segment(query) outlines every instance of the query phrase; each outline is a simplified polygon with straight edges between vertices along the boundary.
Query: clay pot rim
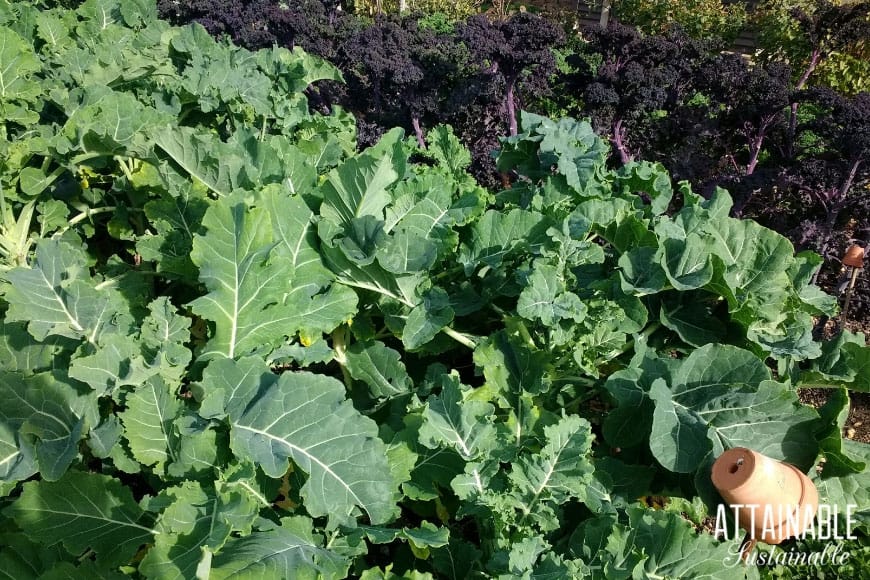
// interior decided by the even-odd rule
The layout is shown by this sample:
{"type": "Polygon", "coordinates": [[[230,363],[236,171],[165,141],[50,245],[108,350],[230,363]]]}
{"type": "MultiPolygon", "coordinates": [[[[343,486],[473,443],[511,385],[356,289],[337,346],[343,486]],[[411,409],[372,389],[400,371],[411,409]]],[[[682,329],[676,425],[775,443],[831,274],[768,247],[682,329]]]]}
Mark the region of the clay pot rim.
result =
{"type": "Polygon", "coordinates": [[[866,252],[864,248],[857,244],[852,244],[846,251],[842,259],[842,263],[847,266],[858,268],[863,268],[863,264],[866,252]]]}

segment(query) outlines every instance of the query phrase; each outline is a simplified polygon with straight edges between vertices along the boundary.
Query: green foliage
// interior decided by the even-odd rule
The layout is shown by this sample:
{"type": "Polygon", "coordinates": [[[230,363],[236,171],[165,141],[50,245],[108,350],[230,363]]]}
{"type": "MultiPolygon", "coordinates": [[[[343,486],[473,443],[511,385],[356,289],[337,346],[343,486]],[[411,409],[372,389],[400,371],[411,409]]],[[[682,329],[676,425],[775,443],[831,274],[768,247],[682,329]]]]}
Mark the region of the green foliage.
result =
{"type": "Polygon", "coordinates": [[[392,14],[399,13],[400,9],[409,12],[420,12],[431,17],[441,15],[452,21],[456,21],[477,13],[482,3],[482,0],[462,0],[456,1],[434,0],[353,0],[354,10],[358,15],[373,16],[377,14],[392,14]]]}
{"type": "Polygon", "coordinates": [[[731,200],[721,189],[706,200],[681,184],[678,197],[663,166],[646,162],[608,168],[608,145],[584,122],[522,114],[519,134],[503,140],[497,166],[518,179],[498,195],[478,186],[466,171],[471,158],[449,127],[432,129],[424,152],[397,128],[365,151],[353,152],[351,120],[339,112],[327,117],[309,113],[304,91],[312,81],[339,78],[335,70],[298,50],[246,51],[211,39],[197,26],[174,28],[155,19],[151,5],[133,0],[87,0],[79,10],[32,11],[29,4],[11,4],[8,24],[20,90],[3,111],[3,252],[0,291],[0,524],[0,570],[18,577],[270,578],[661,577],[757,577],[754,568],[721,568],[733,545],[700,531],[679,512],[684,506],[694,522],[716,505],[706,472],[718,453],[745,444],[808,469],[822,455],[831,467],[816,476],[825,501],[869,511],[865,447],[841,439],[849,389],[869,384],[868,346],[855,334],[822,344],[811,339],[812,316],[834,313],[834,301],[808,282],[819,261],[795,252],[782,235],[728,216],[731,200]],[[819,385],[836,389],[831,404],[819,411],[799,404],[794,386],[819,385]],[[636,500],[655,491],[679,497],[668,510],[655,510],[636,500]]]}
{"type": "Polygon", "coordinates": [[[702,39],[720,38],[728,42],[733,41],[745,26],[747,19],[746,6],[741,2],[723,2],[719,0],[683,0],[676,2],[665,0],[619,0],[613,3],[613,12],[621,23],[635,25],[648,34],[662,34],[675,24],[681,26],[690,37],[702,39]]]}
{"type": "MultiPolygon", "coordinates": [[[[812,15],[816,13],[819,7],[818,3],[807,0],[767,0],[760,4],[753,15],[754,24],[759,28],[758,40],[764,58],[785,60],[792,63],[795,79],[801,76],[810,61],[814,43],[794,15],[793,10],[798,9],[812,15]]],[[[855,38],[850,37],[838,38],[841,33],[840,27],[835,21],[816,39],[823,52],[820,63],[810,78],[810,85],[826,86],[847,95],[851,95],[870,90],[870,41],[866,36],[855,38]]],[[[835,0],[831,3],[836,7],[846,7],[858,3],[848,0],[835,0]]],[[[870,24],[870,13],[865,13],[864,19],[870,24]]]]}

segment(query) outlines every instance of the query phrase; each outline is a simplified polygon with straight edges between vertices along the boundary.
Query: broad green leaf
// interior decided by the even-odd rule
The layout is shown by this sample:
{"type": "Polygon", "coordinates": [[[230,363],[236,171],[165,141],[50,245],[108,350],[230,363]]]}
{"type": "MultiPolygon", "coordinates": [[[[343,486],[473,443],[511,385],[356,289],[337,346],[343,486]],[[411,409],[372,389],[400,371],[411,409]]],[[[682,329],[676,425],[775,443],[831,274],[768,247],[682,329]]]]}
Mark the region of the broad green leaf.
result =
{"type": "Polygon", "coordinates": [[[422,270],[427,270],[435,263],[438,253],[438,246],[433,240],[427,239],[428,232],[415,231],[410,229],[399,229],[382,244],[378,251],[378,261],[388,271],[400,274],[414,272],[422,270]]]}
{"type": "Polygon", "coordinates": [[[700,347],[706,344],[724,342],[726,331],[725,326],[713,310],[718,306],[709,300],[710,295],[690,293],[680,293],[676,296],[666,296],[663,301],[660,313],[660,320],[664,326],[676,332],[684,342],[696,347],[700,347]]]}
{"type": "Polygon", "coordinates": [[[367,569],[359,576],[360,580],[435,580],[430,572],[421,572],[417,570],[413,570],[405,572],[400,575],[393,572],[394,564],[388,564],[385,568],[377,567],[367,569]]]}
{"type": "Polygon", "coordinates": [[[162,472],[165,464],[176,461],[176,447],[180,436],[174,431],[173,423],[180,410],[181,406],[172,386],[165,384],[160,378],[152,378],[127,395],[125,400],[126,410],[119,414],[125,428],[125,436],[135,459],[146,466],[153,466],[158,473],[162,472]]]}
{"type": "MultiPolygon", "coordinates": [[[[194,239],[192,258],[200,269],[200,278],[211,292],[191,302],[193,311],[215,322],[215,334],[201,356],[208,358],[219,356],[233,358],[258,349],[265,350],[277,345],[286,336],[291,336],[301,329],[310,334],[331,331],[356,312],[356,295],[348,289],[335,286],[320,294],[316,293],[327,278],[307,249],[310,241],[307,220],[295,221],[291,218],[276,220],[278,240],[273,240],[272,221],[266,208],[248,206],[240,198],[226,198],[210,207],[203,221],[208,232],[194,239]]],[[[273,200],[271,207],[285,210],[273,200]]]]}
{"type": "Polygon", "coordinates": [[[254,114],[260,117],[274,113],[270,100],[271,86],[270,79],[258,69],[256,55],[248,51],[216,42],[198,25],[183,28],[171,41],[173,49],[191,54],[192,66],[185,67],[181,81],[184,87],[190,93],[199,97],[199,104],[205,113],[226,108],[241,116],[254,114]]]}
{"type": "Polygon", "coordinates": [[[464,399],[463,391],[457,378],[452,376],[444,376],[442,382],[441,394],[428,397],[423,413],[423,423],[419,430],[419,441],[428,448],[447,447],[453,448],[467,461],[472,461],[493,450],[497,444],[496,431],[492,421],[492,416],[495,411],[494,406],[487,402],[464,399]]]}
{"type": "Polygon", "coordinates": [[[242,462],[233,464],[220,472],[221,489],[225,491],[235,490],[261,507],[271,507],[271,502],[281,490],[279,486],[284,483],[264,478],[253,464],[248,462],[242,462]]]}
{"type": "Polygon", "coordinates": [[[674,376],[675,382],[685,388],[687,397],[692,396],[693,400],[702,401],[711,394],[708,388],[743,388],[747,389],[757,386],[760,382],[771,379],[770,372],[763,362],[749,352],[732,346],[722,345],[708,345],[695,351],[682,362],[674,376]]]}
{"type": "Polygon", "coordinates": [[[445,527],[438,527],[424,520],[420,524],[419,528],[410,528],[406,527],[402,530],[404,537],[408,539],[412,544],[418,548],[438,548],[447,545],[449,540],[449,529],[445,527]]]}
{"type": "Polygon", "coordinates": [[[63,127],[56,146],[66,154],[66,149],[90,156],[103,156],[122,155],[142,157],[150,156],[152,144],[150,134],[161,132],[167,135],[173,135],[181,128],[171,129],[163,127],[169,120],[168,115],[144,104],[132,94],[118,92],[100,88],[89,88],[85,90],[82,103],[69,117],[63,127]],[[62,136],[66,142],[59,142],[62,136]]]}
{"type": "Polygon", "coordinates": [[[208,207],[208,201],[195,193],[191,187],[186,190],[175,195],[165,194],[162,198],[149,201],[144,208],[154,233],[148,233],[138,238],[136,248],[143,260],[156,262],[158,272],[185,280],[196,280],[196,268],[190,258],[194,235],[199,232],[201,222],[208,207]]]}
{"type": "Polygon", "coordinates": [[[58,14],[56,13],[44,12],[37,22],[37,28],[39,37],[53,50],[58,52],[72,43],[69,14],[65,13],[58,14]]]}
{"type": "Polygon", "coordinates": [[[270,50],[261,50],[256,53],[258,66],[272,78],[279,78],[285,83],[280,94],[285,94],[286,92],[297,93],[307,89],[310,84],[320,80],[327,80],[342,81],[342,75],[339,69],[325,60],[315,55],[304,52],[300,46],[294,46],[292,52],[285,47],[274,47],[270,50]]]}
{"type": "Polygon", "coordinates": [[[657,248],[646,246],[642,246],[631,250],[621,255],[618,262],[620,269],[621,282],[623,291],[631,295],[642,296],[659,292],[667,286],[668,280],[664,269],[656,258],[657,248]]]}
{"type": "Polygon", "coordinates": [[[569,223],[570,231],[576,235],[585,235],[593,224],[603,228],[617,225],[632,216],[635,211],[631,203],[620,199],[598,199],[594,198],[580,203],[569,217],[569,223]]]}
{"type": "Polygon", "coordinates": [[[440,528],[435,525],[424,520],[418,528],[390,528],[367,526],[359,527],[373,544],[385,544],[400,539],[410,541],[418,548],[437,548],[447,545],[449,540],[449,530],[445,528],[440,528]]]}
{"type": "Polygon", "coordinates": [[[335,580],[345,577],[347,566],[346,560],[341,556],[329,550],[309,531],[296,526],[291,527],[286,518],[282,526],[266,531],[259,531],[245,537],[231,539],[220,552],[213,557],[209,578],[215,580],[236,580],[286,577],[302,580],[335,580]]]}
{"type": "Polygon", "coordinates": [[[48,548],[43,544],[32,541],[23,535],[9,520],[5,520],[6,528],[0,537],[0,545],[4,546],[0,554],[0,578],[11,580],[17,580],[21,578],[39,578],[42,573],[56,566],[66,555],[60,545],[48,548]]]}
{"type": "MultiPolygon", "coordinates": [[[[387,426],[381,424],[379,432],[380,437],[387,445],[387,455],[391,473],[394,481],[402,481],[402,492],[406,497],[410,497],[408,493],[408,485],[412,477],[412,472],[420,456],[415,447],[416,438],[408,429],[396,434],[387,426]]],[[[400,399],[392,401],[392,405],[401,405],[400,399]]]]}
{"type": "Polygon", "coordinates": [[[371,291],[396,301],[408,307],[413,307],[419,299],[416,289],[423,276],[418,274],[403,276],[398,276],[385,270],[376,262],[363,267],[355,263],[346,256],[339,248],[322,245],[322,251],[326,262],[329,268],[335,273],[337,281],[344,285],[364,290],[371,291]]]}
{"type": "Polygon", "coordinates": [[[270,386],[277,378],[269,372],[261,358],[251,356],[237,360],[219,359],[212,360],[204,370],[201,382],[192,386],[192,393],[202,403],[198,413],[205,419],[221,418],[227,415],[234,419],[241,416],[248,401],[252,400],[261,386],[270,386]]]}
{"type": "Polygon", "coordinates": [[[59,336],[53,336],[38,342],[28,333],[24,322],[9,322],[5,319],[0,321],[0,368],[28,375],[63,367],[67,364],[65,355],[70,354],[78,345],[76,341],[59,336]]]}
{"type": "Polygon", "coordinates": [[[179,315],[167,297],[162,297],[149,304],[150,315],[143,320],[139,340],[129,335],[107,335],[92,354],[77,357],[72,362],[69,372],[70,376],[86,383],[102,395],[115,395],[120,387],[141,385],[157,374],[171,381],[180,379],[193,354],[184,345],[189,339],[190,320],[179,315]]]}
{"type": "Polygon", "coordinates": [[[371,216],[364,216],[360,218],[354,218],[345,230],[345,236],[338,241],[338,246],[349,260],[360,266],[367,266],[374,262],[378,248],[383,246],[387,238],[384,232],[384,222],[371,216]]]}
{"type": "Polygon", "coordinates": [[[84,421],[73,412],[70,387],[57,381],[48,373],[26,378],[16,373],[1,371],[0,376],[0,396],[4,402],[0,410],[0,480],[24,480],[35,472],[37,466],[43,478],[49,481],[55,481],[61,478],[78,454],[78,442],[83,437],[84,421]]]}
{"type": "Polygon", "coordinates": [[[6,104],[19,100],[31,100],[42,92],[38,83],[30,78],[33,73],[37,72],[42,68],[38,57],[34,54],[31,46],[15,32],[3,25],[0,29],[0,62],[5,63],[0,70],[0,112],[4,112],[6,104]]]}
{"type": "Polygon", "coordinates": [[[613,247],[621,253],[626,253],[633,249],[637,249],[647,247],[655,248],[658,244],[658,240],[654,232],[649,229],[649,224],[648,220],[642,219],[633,214],[628,214],[616,224],[611,224],[606,231],[607,239],[612,243],[613,247]]]}
{"type": "Polygon", "coordinates": [[[327,180],[321,188],[323,203],[320,210],[321,216],[337,225],[347,225],[355,218],[367,216],[383,219],[383,210],[390,202],[391,196],[387,189],[404,175],[406,161],[401,142],[401,130],[395,129],[382,138],[379,144],[356,157],[348,159],[339,167],[331,172],[327,180]]]}
{"type": "Polygon", "coordinates": [[[443,181],[431,182],[424,177],[420,179],[401,183],[411,190],[404,192],[386,212],[387,220],[384,229],[392,234],[379,246],[377,257],[381,265],[389,271],[399,274],[429,269],[448,247],[452,247],[458,241],[451,227],[458,222],[463,224],[467,211],[474,211],[474,205],[470,208],[463,206],[464,200],[453,204],[451,192],[443,181]]]}
{"type": "Polygon", "coordinates": [[[659,463],[671,471],[682,473],[693,472],[704,458],[713,451],[713,444],[707,437],[708,426],[704,419],[675,400],[664,379],[655,379],[648,395],[655,405],[649,443],[650,448],[659,463]]]}
{"type": "Polygon", "coordinates": [[[120,9],[121,3],[116,0],[88,0],[82,4],[77,11],[78,15],[84,20],[93,25],[85,30],[91,32],[105,29],[115,24],[120,24],[122,20],[122,13],[120,9]]]}
{"type": "Polygon", "coordinates": [[[482,554],[474,543],[454,536],[448,546],[433,551],[432,564],[438,574],[438,578],[445,578],[451,580],[460,580],[468,577],[469,571],[479,569],[482,554]]]}
{"type": "Polygon", "coordinates": [[[771,330],[769,321],[762,319],[757,320],[761,324],[750,324],[747,333],[747,338],[760,346],[776,358],[789,357],[793,360],[817,359],[821,354],[820,344],[813,338],[814,318],[807,312],[791,312],[781,319],[777,327],[771,330]]]}
{"type": "Polygon", "coordinates": [[[310,343],[324,334],[331,332],[343,323],[351,319],[357,312],[358,298],[355,292],[349,288],[336,284],[331,286],[324,292],[310,297],[301,292],[291,292],[285,300],[284,308],[292,315],[288,324],[290,330],[299,329],[300,338],[310,343]]]}
{"type": "Polygon", "coordinates": [[[314,172],[313,170],[305,175],[294,175],[285,169],[286,156],[299,156],[303,168],[308,160],[301,151],[292,145],[286,137],[273,136],[265,140],[265,135],[261,136],[248,129],[237,129],[227,142],[233,149],[245,152],[243,175],[246,189],[253,189],[267,188],[271,185],[277,185],[283,192],[285,184],[292,187],[291,191],[295,191],[297,185],[294,181],[294,177],[299,180],[298,187],[306,189],[304,180],[314,172]]]}
{"type": "Polygon", "coordinates": [[[843,349],[849,358],[848,363],[853,374],[854,372],[854,378],[850,387],[853,390],[863,392],[870,392],[870,346],[860,346],[853,343],[845,345],[843,349]]]}
{"type": "Polygon", "coordinates": [[[405,347],[410,350],[420,348],[433,339],[442,329],[453,321],[454,311],[451,306],[449,297],[444,290],[438,287],[433,287],[424,294],[421,303],[414,307],[408,315],[402,333],[402,340],[405,347]]]}
{"type": "Polygon", "coordinates": [[[555,164],[556,171],[568,187],[585,196],[604,193],[602,185],[606,159],[610,153],[609,146],[597,137],[589,122],[565,118],[555,121],[522,110],[521,115],[522,134],[502,140],[502,148],[497,161],[499,171],[506,171],[516,168],[520,173],[534,180],[551,175],[555,164]]]}
{"type": "Polygon", "coordinates": [[[546,376],[549,360],[548,354],[520,341],[517,337],[510,335],[506,332],[500,331],[487,338],[474,350],[474,363],[482,368],[484,376],[489,384],[496,388],[505,398],[510,398],[510,394],[529,393],[536,394],[544,392],[549,388],[549,382],[546,376]]]}
{"type": "Polygon", "coordinates": [[[593,437],[590,422],[576,416],[565,416],[557,424],[544,427],[546,443],[539,453],[524,455],[515,465],[509,476],[519,493],[519,506],[522,513],[521,521],[528,519],[535,520],[539,502],[552,502],[556,504],[563,504],[571,498],[585,499],[585,490],[592,477],[593,467],[589,459],[593,437]]]}
{"type": "Polygon", "coordinates": [[[595,460],[594,465],[595,469],[594,476],[596,480],[606,482],[606,489],[611,499],[620,498],[627,504],[646,494],[650,491],[650,486],[657,471],[653,466],[629,464],[612,457],[600,457],[595,460]]]}
{"type": "MultiPolygon", "coordinates": [[[[461,501],[471,501],[485,505],[495,503],[497,508],[510,511],[512,516],[515,502],[511,497],[502,498],[490,491],[494,477],[498,476],[501,468],[499,462],[488,460],[466,463],[463,473],[453,478],[451,482],[451,488],[461,501]]],[[[549,515],[552,516],[552,510],[549,510],[549,515]]]]}
{"type": "Polygon", "coordinates": [[[78,357],[73,360],[69,370],[70,376],[87,384],[101,395],[113,395],[116,390],[124,386],[138,386],[160,370],[148,368],[141,351],[141,344],[130,335],[108,335],[93,354],[78,357]]]}
{"type": "Polygon", "coordinates": [[[277,304],[286,288],[285,263],[280,259],[270,259],[269,253],[273,247],[269,214],[261,208],[251,208],[237,198],[232,200],[227,199],[210,207],[202,221],[208,232],[194,237],[192,259],[200,270],[200,279],[209,290],[208,294],[193,301],[190,306],[194,312],[215,322],[215,333],[202,356],[208,357],[221,356],[233,358],[274,342],[282,336],[293,314],[277,304]]]}
{"type": "Polygon", "coordinates": [[[539,320],[546,326],[552,326],[563,320],[570,320],[574,322],[582,322],[586,315],[587,308],[576,294],[565,291],[565,282],[557,269],[552,266],[542,264],[537,265],[528,279],[527,284],[520,295],[517,307],[517,313],[521,316],[530,320],[539,320]]]}
{"type": "Polygon", "coordinates": [[[82,249],[60,240],[42,240],[37,244],[35,260],[30,268],[14,268],[7,275],[12,285],[6,296],[9,306],[6,316],[6,321],[22,321],[28,323],[28,331],[40,342],[50,335],[84,339],[95,345],[104,333],[127,333],[126,305],[113,289],[97,290],[91,281],[87,271],[87,259],[82,249]]]}
{"type": "Polygon", "coordinates": [[[618,169],[614,186],[622,189],[623,198],[635,193],[642,193],[650,197],[650,210],[653,215],[659,215],[666,211],[673,195],[670,177],[664,167],[659,163],[651,163],[647,161],[631,162],[618,169]]]}
{"type": "Polygon", "coordinates": [[[173,430],[178,433],[177,448],[174,454],[174,461],[167,467],[167,472],[170,476],[178,478],[190,478],[199,479],[203,477],[211,477],[215,468],[222,462],[226,454],[224,439],[219,439],[216,430],[206,421],[192,414],[183,414],[175,420],[173,430]]]}
{"type": "Polygon", "coordinates": [[[307,367],[313,364],[321,363],[326,364],[330,362],[334,359],[334,350],[325,339],[316,340],[308,346],[296,343],[290,343],[282,346],[273,351],[268,362],[271,364],[284,364],[292,361],[302,367],[307,367]]]}
{"type": "Polygon", "coordinates": [[[865,345],[866,338],[862,335],[853,333],[846,330],[833,339],[824,343],[821,348],[823,353],[819,358],[813,361],[809,370],[799,376],[800,386],[844,386],[854,391],[865,392],[870,391],[870,347],[865,345]]]}
{"type": "Polygon", "coordinates": [[[657,460],[670,471],[693,472],[710,452],[717,456],[726,449],[742,446],[800,466],[808,466],[816,456],[818,445],[814,436],[819,419],[815,411],[800,404],[795,393],[785,385],[769,380],[770,374],[764,364],[748,351],[725,345],[708,345],[694,351],[683,361],[673,377],[670,389],[662,378],[654,381],[648,394],[656,404],[650,441],[650,446],[657,460]]]}
{"type": "Polygon", "coordinates": [[[684,520],[677,514],[633,507],[628,509],[629,521],[628,533],[623,546],[609,545],[607,550],[619,558],[627,556],[628,551],[641,555],[641,563],[637,572],[646,578],[688,578],[729,580],[742,573],[735,570],[735,566],[741,566],[733,552],[735,546],[719,542],[709,534],[695,532],[690,523],[684,520]]]}
{"type": "Polygon", "coordinates": [[[465,462],[459,454],[452,448],[439,447],[433,450],[420,443],[419,430],[423,420],[419,414],[407,415],[404,419],[405,429],[399,432],[391,442],[391,448],[400,445],[405,445],[407,450],[413,457],[409,481],[403,483],[402,489],[406,497],[411,499],[428,500],[433,500],[439,496],[442,491],[450,488],[450,484],[454,477],[464,472],[465,462]]]}
{"type": "Polygon", "coordinates": [[[355,343],[348,350],[346,354],[346,367],[354,379],[363,381],[367,385],[372,396],[376,398],[383,397],[389,397],[404,394],[410,391],[413,385],[398,352],[386,346],[380,340],[370,343],[355,343]]]}
{"type": "Polygon", "coordinates": [[[510,547],[508,558],[508,568],[511,575],[518,576],[522,576],[530,571],[537,561],[539,556],[552,547],[540,536],[532,536],[516,542],[510,547]]]}
{"type": "Polygon", "coordinates": [[[684,239],[668,238],[663,241],[662,249],[663,253],[661,263],[670,282],[677,290],[685,291],[700,288],[706,285],[712,278],[714,270],[707,247],[698,235],[691,233],[684,239]]]}
{"type": "Polygon", "coordinates": [[[256,503],[246,499],[238,492],[223,493],[205,489],[195,482],[185,482],[180,486],[166,490],[162,493],[171,504],[160,514],[155,530],[159,532],[153,546],[142,561],[139,570],[148,578],[164,580],[179,580],[195,577],[203,555],[203,547],[215,552],[224,546],[233,531],[250,533],[251,524],[256,516],[258,507],[256,503]]]}
{"type": "Polygon", "coordinates": [[[133,500],[131,491],[117,480],[105,475],[70,471],[57,482],[36,481],[24,484],[22,494],[7,511],[26,535],[46,546],[62,543],[70,553],[79,554],[89,548],[97,554],[97,561],[109,567],[127,563],[142,545],[151,542],[155,531],[139,523],[144,511],[133,500]]]}
{"type": "Polygon", "coordinates": [[[166,378],[180,378],[191,359],[191,353],[185,345],[190,339],[190,319],[179,314],[177,310],[167,297],[161,297],[148,304],[149,314],[143,321],[140,332],[140,339],[144,345],[151,365],[157,367],[159,373],[166,378]]]}
{"type": "Polygon", "coordinates": [[[395,498],[397,482],[393,482],[386,462],[385,445],[377,436],[377,427],[373,421],[360,415],[346,398],[344,385],[330,377],[303,372],[285,372],[274,382],[265,382],[256,393],[237,391],[231,394],[227,406],[231,409],[244,409],[241,414],[231,413],[231,445],[237,456],[249,459],[260,465],[264,472],[272,477],[280,477],[287,471],[289,458],[310,476],[301,490],[307,512],[316,517],[327,515],[339,523],[353,523],[354,509],[358,507],[366,513],[373,524],[382,523],[392,518],[396,509],[395,498]]]}
{"type": "Polygon", "coordinates": [[[123,19],[126,25],[132,28],[137,28],[141,25],[145,25],[150,24],[158,19],[158,12],[155,6],[146,0],[122,0],[119,7],[123,19]]]}
{"type": "Polygon", "coordinates": [[[94,456],[102,459],[110,457],[113,448],[120,443],[124,428],[117,416],[112,415],[106,419],[97,426],[89,431],[88,445],[94,456]]]}
{"type": "Polygon", "coordinates": [[[720,257],[727,268],[725,278],[735,295],[750,295],[763,289],[780,284],[788,285],[787,268],[793,260],[794,250],[790,242],[784,237],[750,220],[738,220],[731,218],[724,218],[705,224],[706,233],[714,241],[711,250],[720,257]]]}
{"type": "Polygon", "coordinates": [[[25,167],[19,174],[19,187],[24,194],[30,197],[36,197],[41,193],[52,183],[53,179],[49,178],[41,169],[32,167],[25,167]]]}
{"type": "Polygon", "coordinates": [[[154,142],[159,151],[158,156],[166,159],[165,164],[160,170],[170,175],[178,169],[195,181],[201,183],[218,196],[227,196],[242,183],[241,175],[245,162],[242,156],[212,135],[190,127],[165,127],[155,131],[154,142]],[[175,166],[168,166],[170,162],[175,166]]]}
{"type": "Polygon", "coordinates": [[[465,169],[470,165],[472,160],[469,152],[455,135],[453,129],[448,125],[439,125],[428,132],[426,136],[428,144],[427,154],[437,160],[440,165],[456,178],[463,178],[465,169]]]}
{"type": "Polygon", "coordinates": [[[582,561],[578,560],[571,561],[561,557],[551,551],[543,554],[529,576],[530,580],[557,580],[568,577],[572,578],[590,576],[590,572],[586,567],[582,561]]]}
{"type": "Polygon", "coordinates": [[[866,462],[850,457],[845,453],[844,446],[843,432],[850,410],[850,398],[846,389],[841,387],[837,389],[831,389],[828,399],[819,412],[824,428],[819,430],[818,437],[820,449],[825,458],[824,472],[827,477],[832,477],[863,472],[867,466],[866,462]]]}
{"type": "Polygon", "coordinates": [[[289,259],[289,267],[286,275],[292,286],[291,293],[302,293],[307,297],[315,294],[325,287],[334,279],[334,275],[326,268],[318,251],[317,234],[312,222],[313,213],[299,195],[289,196],[283,191],[273,191],[264,194],[264,204],[270,216],[274,240],[277,244],[272,253],[289,259]]]}
{"type": "MultiPolygon", "coordinates": [[[[821,474],[814,472],[810,474],[819,492],[819,501],[821,505],[831,505],[833,510],[837,510],[842,519],[850,511],[854,518],[866,529],[870,528],[870,472],[866,468],[863,472],[840,475],[829,475],[823,470],[821,474]]],[[[870,463],[870,444],[843,439],[843,451],[851,457],[856,458],[862,463],[870,463]]]]}
{"type": "Polygon", "coordinates": [[[276,244],[271,255],[279,256],[287,262],[287,277],[290,288],[284,299],[285,306],[295,317],[293,325],[299,328],[301,337],[308,342],[315,340],[323,333],[328,333],[355,315],[357,308],[357,295],[351,290],[343,286],[332,284],[336,277],[326,266],[319,250],[316,233],[312,223],[312,213],[300,196],[287,196],[285,192],[273,187],[264,194],[265,207],[272,217],[273,238],[276,244]]]}
{"type": "Polygon", "coordinates": [[[537,243],[544,243],[546,229],[552,225],[540,214],[515,208],[506,214],[493,210],[487,211],[479,221],[474,224],[471,231],[471,239],[462,246],[459,253],[459,260],[464,265],[466,273],[471,273],[481,264],[494,268],[498,268],[507,254],[519,248],[527,248],[537,243]]]}
{"type": "Polygon", "coordinates": [[[0,481],[3,485],[4,495],[8,493],[6,485],[14,482],[26,480],[39,471],[33,447],[27,440],[20,437],[19,428],[23,421],[22,413],[10,405],[0,413],[0,461],[0,481]]]}
{"type": "Polygon", "coordinates": [[[78,580],[82,578],[87,578],[90,580],[124,580],[129,577],[117,570],[107,569],[90,560],[85,560],[82,564],[76,565],[70,562],[60,562],[39,577],[39,580],[78,580]]]}
{"type": "Polygon", "coordinates": [[[603,432],[605,439],[612,445],[618,447],[629,447],[639,444],[649,437],[652,421],[652,415],[655,408],[648,395],[653,379],[641,369],[635,366],[615,372],[609,377],[605,384],[607,390],[617,403],[617,407],[611,410],[604,419],[603,432]]]}

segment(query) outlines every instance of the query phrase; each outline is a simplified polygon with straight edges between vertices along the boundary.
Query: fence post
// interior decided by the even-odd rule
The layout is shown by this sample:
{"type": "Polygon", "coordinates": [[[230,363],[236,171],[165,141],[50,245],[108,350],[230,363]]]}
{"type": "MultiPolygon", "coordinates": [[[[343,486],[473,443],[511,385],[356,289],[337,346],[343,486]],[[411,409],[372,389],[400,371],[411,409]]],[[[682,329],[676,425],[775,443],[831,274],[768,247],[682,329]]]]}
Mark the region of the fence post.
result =
{"type": "Polygon", "coordinates": [[[599,25],[603,28],[607,27],[609,19],[611,7],[611,0],[603,0],[602,5],[599,23],[599,25]]]}

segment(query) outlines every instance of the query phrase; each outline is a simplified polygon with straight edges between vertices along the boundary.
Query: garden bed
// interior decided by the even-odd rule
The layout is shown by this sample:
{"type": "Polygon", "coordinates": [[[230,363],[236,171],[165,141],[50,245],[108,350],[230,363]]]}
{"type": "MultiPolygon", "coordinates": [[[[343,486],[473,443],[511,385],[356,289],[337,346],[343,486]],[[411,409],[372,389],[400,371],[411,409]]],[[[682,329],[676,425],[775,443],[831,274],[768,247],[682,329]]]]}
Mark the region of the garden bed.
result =
{"type": "MultiPolygon", "coordinates": [[[[652,161],[613,162],[613,145],[588,121],[516,111],[492,161],[505,182],[488,190],[470,172],[474,157],[450,126],[426,122],[358,134],[358,120],[323,95],[343,81],[340,69],[296,46],[249,50],[211,36],[201,25],[174,26],[159,19],[153,3],[130,0],[88,0],[75,10],[15,2],[0,5],[3,70],[0,98],[0,499],[0,570],[14,578],[425,578],[644,577],[758,578],[775,572],[739,563],[723,568],[742,538],[717,538],[707,530],[721,500],[710,479],[712,464],[727,449],[747,446],[808,473],[828,507],[858,506],[854,561],[836,569],[840,577],[856,576],[870,512],[870,446],[860,442],[848,391],[861,406],[870,387],[870,349],[860,332],[813,338],[814,320],[836,315],[836,301],[811,282],[823,260],[755,221],[734,217],[734,198],[724,189],[698,192],[652,161]]],[[[520,39],[553,26],[526,15],[500,24],[474,19],[462,34],[482,52],[499,33],[520,39]]],[[[552,59],[546,41],[532,47],[516,42],[523,62],[500,56],[498,98],[510,98],[527,64],[552,59]]],[[[413,36],[414,22],[392,22],[353,37],[374,54],[380,41],[413,36]]],[[[819,547],[796,539],[790,547],[810,551],[819,547]]]]}

